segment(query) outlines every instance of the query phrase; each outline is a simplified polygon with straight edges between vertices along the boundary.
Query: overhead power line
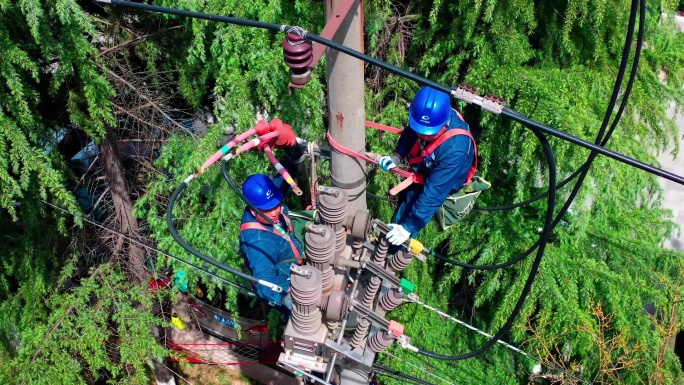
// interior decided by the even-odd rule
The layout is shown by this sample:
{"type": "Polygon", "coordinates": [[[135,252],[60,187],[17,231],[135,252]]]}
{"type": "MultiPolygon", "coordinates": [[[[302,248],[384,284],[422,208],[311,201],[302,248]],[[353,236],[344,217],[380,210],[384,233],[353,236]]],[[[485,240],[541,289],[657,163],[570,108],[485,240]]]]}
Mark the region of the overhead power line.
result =
{"type": "MultiPolygon", "coordinates": [[[[499,338],[496,342],[514,351],[542,364],[555,370],[557,370],[570,377],[587,385],[591,384],[587,381],[569,373],[562,368],[543,361],[539,358],[532,354],[524,351],[523,350],[508,343],[500,339],[499,338]]],[[[490,339],[494,337],[490,334],[485,332],[471,325],[448,314],[436,308],[415,299],[407,299],[406,302],[415,303],[458,324],[478,333],[490,339]]]]}
{"type": "Polygon", "coordinates": [[[163,255],[176,261],[184,264],[191,268],[201,272],[225,283],[242,291],[249,296],[255,296],[255,293],[250,289],[239,284],[219,276],[203,268],[158,248],[143,241],[130,236],[87,217],[84,217],[74,213],[63,207],[46,201],[41,199],[40,201],[44,204],[68,214],[76,218],[79,218],[86,222],[96,226],[104,230],[122,237],[127,240],[150,250],[163,255]]]}

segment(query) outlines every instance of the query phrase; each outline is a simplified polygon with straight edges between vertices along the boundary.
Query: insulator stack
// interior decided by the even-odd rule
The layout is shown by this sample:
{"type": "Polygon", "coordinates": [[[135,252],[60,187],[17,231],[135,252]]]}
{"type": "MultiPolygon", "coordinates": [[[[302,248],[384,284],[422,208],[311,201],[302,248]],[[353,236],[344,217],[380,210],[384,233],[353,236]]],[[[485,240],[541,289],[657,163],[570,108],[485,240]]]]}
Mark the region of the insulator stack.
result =
{"type": "Polygon", "coordinates": [[[373,276],[369,281],[362,299],[362,305],[368,309],[372,309],[372,307],[374,300],[382,281],[379,277],[373,276]]]}
{"type": "Polygon", "coordinates": [[[326,193],[327,194],[320,193],[318,205],[320,216],[321,223],[328,225],[336,230],[336,233],[346,223],[347,217],[347,194],[342,190],[335,188],[328,189],[336,194],[326,193]]]}
{"type": "Polygon", "coordinates": [[[361,346],[370,329],[371,323],[370,321],[364,318],[359,319],[353,336],[350,342],[351,347],[354,348],[361,346]]]}
{"type": "Polygon", "coordinates": [[[294,330],[303,335],[312,335],[317,333],[320,329],[322,325],[321,312],[318,308],[314,308],[314,311],[307,313],[300,313],[292,312],[292,323],[294,330]]]}
{"type": "Polygon", "coordinates": [[[316,333],[320,330],[321,324],[321,312],[318,306],[321,304],[321,289],[322,273],[317,269],[311,266],[307,266],[303,268],[311,273],[309,277],[297,274],[291,274],[291,281],[292,317],[292,324],[295,330],[304,335],[311,335],[316,333]]]}
{"type": "Polygon", "coordinates": [[[376,353],[381,352],[387,349],[392,343],[394,339],[387,333],[383,331],[378,331],[377,333],[368,339],[367,347],[371,352],[376,353]]]}
{"type": "Polygon", "coordinates": [[[325,267],[331,263],[334,257],[334,251],[335,241],[333,229],[327,226],[315,226],[315,231],[308,231],[305,236],[305,247],[306,255],[311,265],[320,270],[325,270],[325,267]]]}
{"type": "Polygon", "coordinates": [[[311,80],[311,72],[309,67],[313,61],[313,55],[312,46],[310,42],[306,40],[299,34],[295,32],[291,32],[286,35],[282,45],[285,63],[290,69],[290,80],[293,84],[300,85],[304,85],[311,80]]]}
{"type": "Polygon", "coordinates": [[[373,260],[377,265],[384,267],[384,265],[389,245],[386,238],[383,237],[379,242],[377,247],[376,250],[373,260]]]}
{"type": "Polygon", "coordinates": [[[390,311],[394,309],[403,303],[403,294],[395,290],[391,290],[384,295],[378,300],[378,304],[382,309],[386,311],[390,311]]]}
{"type": "Polygon", "coordinates": [[[332,266],[328,265],[324,269],[322,273],[322,282],[321,280],[322,288],[322,296],[326,296],[330,295],[333,287],[335,274],[332,266]]]}
{"type": "Polygon", "coordinates": [[[344,227],[340,227],[336,232],[335,245],[335,252],[338,253],[344,250],[346,243],[346,231],[344,227]]]}
{"type": "Polygon", "coordinates": [[[393,271],[400,271],[406,268],[411,262],[413,257],[408,253],[402,250],[400,250],[395,254],[390,257],[388,263],[388,268],[393,271]]]}

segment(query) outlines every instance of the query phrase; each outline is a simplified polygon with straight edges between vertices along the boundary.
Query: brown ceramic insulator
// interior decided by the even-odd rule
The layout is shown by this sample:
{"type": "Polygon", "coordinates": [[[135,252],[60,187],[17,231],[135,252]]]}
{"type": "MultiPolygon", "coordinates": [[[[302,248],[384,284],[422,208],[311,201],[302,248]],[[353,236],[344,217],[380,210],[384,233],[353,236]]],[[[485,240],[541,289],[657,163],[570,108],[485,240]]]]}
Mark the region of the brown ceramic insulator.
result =
{"type": "Polygon", "coordinates": [[[369,281],[362,299],[362,305],[368,309],[372,309],[372,307],[374,300],[382,281],[379,277],[373,276],[369,281]]]}
{"type": "Polygon", "coordinates": [[[379,331],[368,339],[367,347],[371,352],[376,353],[381,352],[387,349],[393,343],[394,339],[384,331],[379,331]]]}
{"type": "Polygon", "coordinates": [[[351,347],[354,348],[361,346],[370,329],[371,323],[370,321],[364,318],[359,319],[353,336],[350,342],[351,347]]]}
{"type": "Polygon", "coordinates": [[[404,269],[409,265],[413,258],[410,254],[406,252],[402,250],[391,256],[388,262],[388,268],[395,272],[400,271],[404,269]]]}
{"type": "Polygon", "coordinates": [[[379,298],[378,304],[382,309],[386,311],[390,311],[394,309],[403,303],[403,294],[393,289],[388,292],[384,295],[379,298]]]}
{"type": "Polygon", "coordinates": [[[291,292],[290,292],[293,305],[308,306],[320,306],[321,294],[322,273],[317,269],[311,266],[306,266],[305,269],[310,271],[311,273],[310,277],[294,274],[291,275],[291,292]]]}

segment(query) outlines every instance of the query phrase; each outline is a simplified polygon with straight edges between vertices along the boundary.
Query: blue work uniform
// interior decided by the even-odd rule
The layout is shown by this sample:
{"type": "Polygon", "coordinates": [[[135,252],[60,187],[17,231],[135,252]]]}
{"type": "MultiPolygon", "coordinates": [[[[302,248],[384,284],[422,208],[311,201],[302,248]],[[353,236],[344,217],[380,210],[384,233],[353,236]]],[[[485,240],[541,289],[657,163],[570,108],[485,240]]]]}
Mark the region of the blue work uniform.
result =
{"type": "MultiPolygon", "coordinates": [[[[421,230],[425,227],[450,194],[457,192],[465,183],[474,159],[474,147],[470,138],[465,135],[456,135],[446,140],[421,163],[415,165],[413,171],[418,173],[424,177],[424,185],[415,183],[411,185],[399,194],[399,204],[392,218],[392,222],[403,226],[405,230],[411,233],[411,238],[416,238],[421,230]]],[[[408,128],[402,132],[395,151],[401,158],[405,158],[410,152],[418,139],[416,134],[412,129],[408,128]]],[[[469,131],[469,125],[452,109],[447,131],[453,129],[464,129],[469,131]]],[[[420,141],[421,149],[425,148],[428,142],[420,141]]]]}
{"type": "Polygon", "coordinates": [[[266,300],[273,306],[280,306],[284,297],[290,289],[290,265],[296,257],[293,250],[292,245],[298,250],[299,254],[303,256],[303,249],[301,244],[287,227],[285,216],[289,215],[289,210],[287,206],[283,205],[279,223],[282,228],[287,231],[292,244],[282,236],[274,232],[274,226],[259,223],[255,217],[247,207],[244,212],[240,224],[251,223],[258,223],[267,230],[249,229],[242,230],[239,236],[240,250],[247,265],[254,277],[279,285],[283,290],[280,294],[262,285],[256,285],[257,295],[261,298],[266,300]]]}

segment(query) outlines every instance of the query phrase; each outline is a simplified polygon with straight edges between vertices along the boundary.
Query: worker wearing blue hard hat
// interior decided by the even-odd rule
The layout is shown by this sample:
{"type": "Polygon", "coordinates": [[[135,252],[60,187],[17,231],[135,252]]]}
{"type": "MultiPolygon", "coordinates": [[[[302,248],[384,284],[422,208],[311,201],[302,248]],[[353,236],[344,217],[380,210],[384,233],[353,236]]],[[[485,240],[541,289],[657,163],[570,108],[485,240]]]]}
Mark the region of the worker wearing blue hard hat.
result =
{"type": "Polygon", "coordinates": [[[242,189],[243,194],[254,207],[263,213],[264,218],[249,206],[244,210],[241,221],[241,229],[239,238],[240,248],[246,263],[251,272],[256,278],[273,283],[281,287],[283,291],[278,293],[262,285],[256,285],[257,295],[273,306],[282,310],[291,308],[291,303],[289,291],[290,285],[290,263],[300,263],[303,253],[301,244],[294,235],[287,206],[283,204],[283,195],[280,189],[268,176],[261,174],[255,174],[248,177],[243,184],[242,189]]]}
{"type": "Polygon", "coordinates": [[[451,108],[449,95],[445,93],[429,87],[423,87],[417,93],[409,108],[409,126],[401,133],[394,155],[379,157],[378,162],[382,169],[388,171],[396,167],[407,157],[413,170],[424,178],[424,184],[413,184],[400,193],[398,206],[392,218],[391,229],[386,236],[391,245],[399,245],[417,236],[449,197],[460,189],[471,176],[476,149],[468,125],[457,111],[451,108]]]}

